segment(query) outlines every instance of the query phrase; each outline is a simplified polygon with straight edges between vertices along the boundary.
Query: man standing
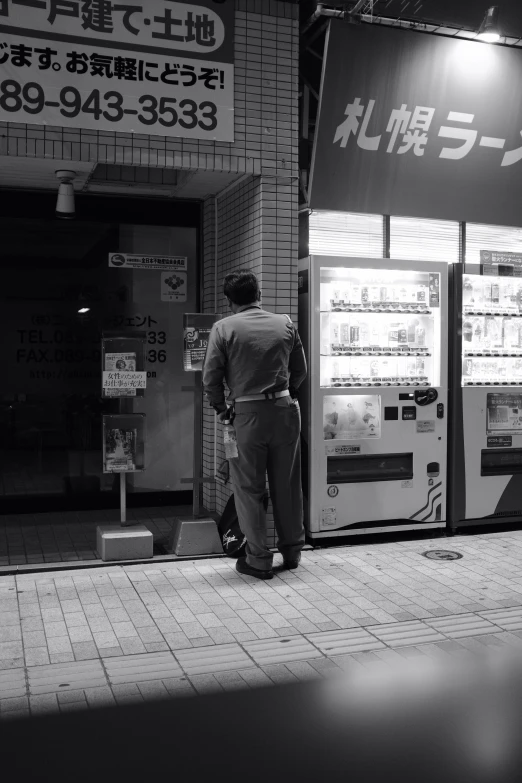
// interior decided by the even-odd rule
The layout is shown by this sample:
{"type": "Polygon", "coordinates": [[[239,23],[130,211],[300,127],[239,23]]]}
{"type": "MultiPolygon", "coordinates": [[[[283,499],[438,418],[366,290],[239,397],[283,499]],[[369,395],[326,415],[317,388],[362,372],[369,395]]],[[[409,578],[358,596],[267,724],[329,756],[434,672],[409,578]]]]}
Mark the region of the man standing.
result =
{"type": "Polygon", "coordinates": [[[300,459],[300,413],[295,393],[307,374],[306,361],[298,332],[288,316],[274,314],[261,309],[259,284],[255,275],[247,270],[226,275],[224,283],[224,293],[234,314],[216,323],[211,331],[203,369],[203,385],[207,397],[223,423],[231,414],[236,433],[238,456],[229,460],[240,527],[247,540],[245,558],[237,559],[237,572],[263,579],[273,578],[272,564],[273,556],[267,545],[266,515],[263,503],[267,472],[279,548],[286,568],[297,569],[305,539],[300,459]],[[229,388],[228,407],[225,401],[224,380],[229,388]]]}

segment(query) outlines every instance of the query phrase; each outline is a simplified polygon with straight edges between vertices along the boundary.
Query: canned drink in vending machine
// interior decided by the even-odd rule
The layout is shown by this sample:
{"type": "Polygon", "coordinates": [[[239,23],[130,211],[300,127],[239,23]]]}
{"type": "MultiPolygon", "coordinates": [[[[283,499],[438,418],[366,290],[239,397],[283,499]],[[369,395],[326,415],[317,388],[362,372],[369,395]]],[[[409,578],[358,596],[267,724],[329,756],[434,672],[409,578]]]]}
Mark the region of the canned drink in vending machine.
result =
{"type": "Polygon", "coordinates": [[[425,328],[418,325],[415,329],[415,341],[416,345],[420,347],[424,347],[425,345],[425,328]]]}
{"type": "Polygon", "coordinates": [[[353,284],[350,289],[350,304],[361,304],[361,287],[357,284],[353,284]]]}
{"type": "Polygon", "coordinates": [[[403,345],[407,344],[408,340],[408,336],[407,329],[404,323],[400,323],[402,324],[399,324],[398,333],[398,343],[402,345],[403,345]]]}

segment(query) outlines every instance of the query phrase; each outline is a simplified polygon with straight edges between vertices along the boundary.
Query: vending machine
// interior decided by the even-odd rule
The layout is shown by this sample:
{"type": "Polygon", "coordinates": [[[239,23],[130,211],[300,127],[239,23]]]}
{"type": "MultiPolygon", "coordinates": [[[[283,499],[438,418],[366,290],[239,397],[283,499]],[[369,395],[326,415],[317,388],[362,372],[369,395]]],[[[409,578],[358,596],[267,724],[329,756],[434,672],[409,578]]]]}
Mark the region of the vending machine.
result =
{"type": "Polygon", "coordinates": [[[447,303],[448,269],[446,264],[379,259],[313,256],[299,262],[299,326],[309,364],[309,377],[300,392],[302,414],[303,482],[308,535],[314,538],[442,527],[446,525],[447,376],[447,303]]]}
{"type": "Polygon", "coordinates": [[[520,270],[515,267],[468,265],[454,268],[453,323],[453,380],[451,392],[450,460],[451,476],[449,498],[449,526],[452,530],[468,525],[520,522],[522,518],[522,278],[517,275],[520,270]]]}

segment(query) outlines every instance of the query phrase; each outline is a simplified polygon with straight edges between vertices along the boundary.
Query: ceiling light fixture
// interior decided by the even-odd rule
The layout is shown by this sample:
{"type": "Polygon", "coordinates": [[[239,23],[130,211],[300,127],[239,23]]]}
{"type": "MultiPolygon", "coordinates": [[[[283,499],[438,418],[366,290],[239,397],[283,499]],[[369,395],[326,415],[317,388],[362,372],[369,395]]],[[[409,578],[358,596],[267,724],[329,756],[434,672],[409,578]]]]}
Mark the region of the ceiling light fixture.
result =
{"type": "Polygon", "coordinates": [[[499,10],[498,6],[491,6],[488,10],[480,27],[478,32],[477,39],[489,43],[494,43],[499,41],[501,37],[498,24],[499,10]]]}

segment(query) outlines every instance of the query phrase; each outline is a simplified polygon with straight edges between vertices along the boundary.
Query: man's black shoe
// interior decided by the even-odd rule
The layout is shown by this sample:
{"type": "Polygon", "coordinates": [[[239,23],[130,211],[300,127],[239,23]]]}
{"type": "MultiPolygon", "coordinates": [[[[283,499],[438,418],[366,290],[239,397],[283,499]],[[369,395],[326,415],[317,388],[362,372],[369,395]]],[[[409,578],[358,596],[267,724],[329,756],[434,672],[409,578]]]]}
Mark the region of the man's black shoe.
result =
{"type": "Polygon", "coordinates": [[[289,559],[285,559],[284,561],[284,565],[287,569],[291,570],[295,570],[298,567],[301,560],[301,555],[300,552],[296,558],[289,559]]]}
{"type": "Polygon", "coordinates": [[[246,558],[242,557],[237,560],[236,567],[236,571],[244,575],[250,576],[264,580],[273,579],[273,573],[272,569],[268,570],[263,570],[252,567],[246,562],[246,558]]]}

